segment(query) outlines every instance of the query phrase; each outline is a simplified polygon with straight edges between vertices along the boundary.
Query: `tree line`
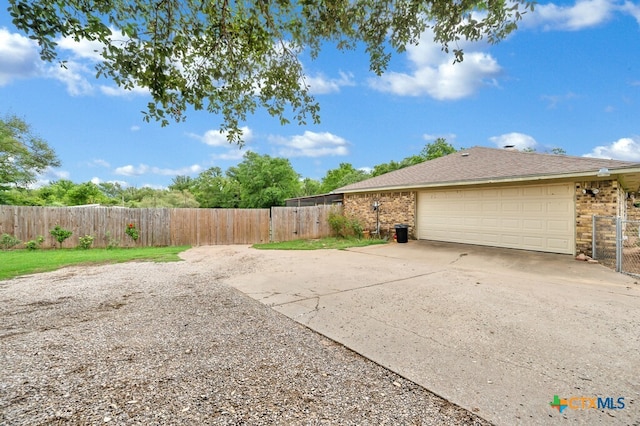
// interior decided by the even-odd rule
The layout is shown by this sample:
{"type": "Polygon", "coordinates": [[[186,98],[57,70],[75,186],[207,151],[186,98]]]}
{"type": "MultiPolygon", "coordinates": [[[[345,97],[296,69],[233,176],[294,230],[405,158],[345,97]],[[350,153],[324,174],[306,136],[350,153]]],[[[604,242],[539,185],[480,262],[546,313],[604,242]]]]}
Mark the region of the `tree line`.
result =
{"type": "Polygon", "coordinates": [[[319,180],[303,177],[295,171],[288,159],[247,152],[240,163],[224,171],[219,167],[212,167],[193,177],[182,175],[176,176],[166,189],[126,187],[116,182],[91,182],[77,183],[64,179],[58,180],[37,188],[31,187],[38,175],[49,167],[58,167],[60,162],[55,153],[44,140],[34,136],[28,124],[18,117],[0,118],[0,204],[43,206],[68,206],[94,204],[112,206],[139,207],[265,208],[284,205],[286,199],[328,193],[338,188],[454,152],[455,148],[441,138],[431,143],[427,143],[420,153],[403,159],[377,165],[370,171],[358,169],[349,163],[342,163],[336,168],[327,171],[324,177],[319,180]]]}

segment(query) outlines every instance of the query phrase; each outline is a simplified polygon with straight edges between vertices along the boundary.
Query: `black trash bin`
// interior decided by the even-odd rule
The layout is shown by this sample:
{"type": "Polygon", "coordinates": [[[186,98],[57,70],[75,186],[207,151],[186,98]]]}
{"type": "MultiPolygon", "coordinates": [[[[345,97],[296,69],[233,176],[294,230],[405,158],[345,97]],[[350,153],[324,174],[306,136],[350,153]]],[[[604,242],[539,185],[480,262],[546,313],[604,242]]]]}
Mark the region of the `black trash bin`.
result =
{"type": "Polygon", "coordinates": [[[405,224],[398,224],[400,225],[395,225],[396,237],[397,244],[398,243],[407,243],[408,241],[408,228],[409,226],[405,224]]]}

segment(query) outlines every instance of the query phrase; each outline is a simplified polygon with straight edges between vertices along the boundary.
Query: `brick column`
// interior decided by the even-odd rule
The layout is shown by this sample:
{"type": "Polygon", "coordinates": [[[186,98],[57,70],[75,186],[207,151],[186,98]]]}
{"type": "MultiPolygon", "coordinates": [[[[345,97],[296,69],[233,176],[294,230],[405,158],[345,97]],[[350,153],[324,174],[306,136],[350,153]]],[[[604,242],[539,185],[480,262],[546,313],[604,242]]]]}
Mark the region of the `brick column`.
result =
{"type": "MultiPolygon", "coordinates": [[[[584,181],[575,183],[576,209],[576,253],[584,253],[592,256],[593,216],[618,216],[620,207],[620,192],[619,183],[614,180],[607,180],[603,181],[584,181]],[[588,191],[594,189],[598,189],[598,194],[594,195],[588,191]],[[584,189],[588,190],[587,194],[583,193],[584,189]]],[[[612,238],[615,245],[615,224],[599,230],[599,238],[602,237],[608,241],[612,238]]]]}

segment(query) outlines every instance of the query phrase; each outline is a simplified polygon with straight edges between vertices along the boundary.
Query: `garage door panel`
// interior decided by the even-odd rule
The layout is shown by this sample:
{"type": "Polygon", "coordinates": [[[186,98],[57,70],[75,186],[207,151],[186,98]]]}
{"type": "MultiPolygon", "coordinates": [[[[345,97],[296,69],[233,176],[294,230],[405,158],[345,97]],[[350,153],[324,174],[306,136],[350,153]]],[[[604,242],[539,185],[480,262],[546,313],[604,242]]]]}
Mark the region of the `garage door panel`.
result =
{"type": "Polygon", "coordinates": [[[539,214],[545,211],[546,207],[544,202],[534,201],[532,202],[522,202],[522,208],[523,214],[527,215],[528,214],[539,214]]]}
{"type": "Polygon", "coordinates": [[[463,225],[467,227],[476,227],[483,226],[483,223],[482,218],[478,217],[471,217],[469,218],[463,218],[463,225]]]}
{"type": "Polygon", "coordinates": [[[570,212],[572,209],[572,203],[566,202],[551,202],[547,203],[547,211],[551,213],[554,213],[561,214],[570,212]]]}
{"type": "Polygon", "coordinates": [[[501,227],[505,228],[506,229],[519,229],[520,227],[520,220],[518,219],[511,219],[503,218],[501,221],[501,227]]]}
{"type": "Polygon", "coordinates": [[[563,253],[573,253],[575,238],[574,192],[572,184],[556,184],[501,188],[497,187],[480,189],[448,190],[436,190],[420,192],[418,196],[417,232],[418,238],[445,241],[486,245],[563,253]]]}
{"type": "Polygon", "coordinates": [[[508,201],[506,202],[502,202],[501,205],[501,211],[504,212],[509,212],[513,213],[518,212],[521,210],[521,206],[519,203],[512,201],[508,201]]]}
{"type": "Polygon", "coordinates": [[[480,223],[479,225],[484,227],[491,228],[497,228],[500,226],[500,222],[498,218],[482,218],[480,219],[480,223]]]}
{"type": "Polygon", "coordinates": [[[554,196],[562,198],[573,198],[574,190],[572,185],[551,185],[546,187],[547,189],[547,196],[554,196]]]}
{"type": "Polygon", "coordinates": [[[522,187],[521,190],[521,194],[525,197],[537,197],[541,198],[547,196],[548,194],[546,188],[541,186],[533,186],[531,187],[522,187]]]}
{"type": "Polygon", "coordinates": [[[547,220],[547,230],[560,233],[567,233],[572,231],[572,223],[566,220],[547,220]]]}
{"type": "Polygon", "coordinates": [[[547,239],[547,246],[558,251],[559,252],[565,252],[568,250],[572,249],[572,245],[570,240],[566,239],[557,239],[551,238],[547,239]]]}
{"type": "Polygon", "coordinates": [[[494,213],[500,211],[501,206],[499,202],[493,201],[495,202],[486,202],[486,201],[481,204],[481,211],[486,214],[489,213],[494,213]]]}
{"type": "Polygon", "coordinates": [[[519,235],[509,234],[502,234],[499,239],[502,244],[503,245],[509,247],[517,247],[520,243],[521,238],[519,235]]]}
{"type": "Polygon", "coordinates": [[[536,232],[540,232],[545,230],[545,225],[544,221],[540,220],[530,219],[525,219],[522,223],[522,227],[524,230],[536,232]]]}
{"type": "Polygon", "coordinates": [[[524,246],[527,247],[534,248],[535,250],[539,250],[543,248],[544,248],[544,246],[545,238],[542,237],[524,236],[522,240],[524,246]]]}
{"type": "Polygon", "coordinates": [[[496,196],[500,196],[502,198],[517,197],[519,194],[519,189],[517,188],[502,188],[504,189],[496,190],[496,196]]]}

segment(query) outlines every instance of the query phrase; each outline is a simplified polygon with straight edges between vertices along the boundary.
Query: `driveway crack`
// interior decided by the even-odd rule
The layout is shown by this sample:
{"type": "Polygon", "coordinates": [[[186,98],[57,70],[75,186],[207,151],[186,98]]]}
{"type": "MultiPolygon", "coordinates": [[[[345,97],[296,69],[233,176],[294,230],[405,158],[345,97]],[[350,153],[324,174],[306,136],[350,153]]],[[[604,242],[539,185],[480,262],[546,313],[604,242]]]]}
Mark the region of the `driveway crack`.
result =
{"type": "Polygon", "coordinates": [[[329,296],[365,289],[383,285],[388,284],[400,282],[431,275],[444,271],[442,270],[438,270],[430,272],[396,279],[366,285],[355,287],[343,290],[339,290],[319,295],[307,297],[285,302],[269,305],[274,307],[281,306],[296,303],[317,298],[329,296]]]}

